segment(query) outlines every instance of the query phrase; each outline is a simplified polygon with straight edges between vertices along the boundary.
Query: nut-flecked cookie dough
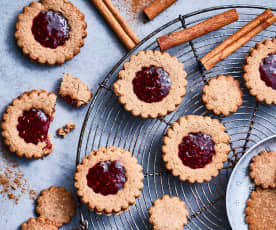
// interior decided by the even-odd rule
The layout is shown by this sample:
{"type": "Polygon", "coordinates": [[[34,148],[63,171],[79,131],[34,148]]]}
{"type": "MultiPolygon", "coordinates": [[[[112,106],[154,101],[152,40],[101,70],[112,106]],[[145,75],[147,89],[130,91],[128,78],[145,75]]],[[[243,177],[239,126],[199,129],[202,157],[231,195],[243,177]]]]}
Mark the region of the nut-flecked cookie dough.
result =
{"type": "Polygon", "coordinates": [[[136,203],[136,199],[140,196],[141,192],[140,191],[143,187],[143,177],[142,167],[137,162],[136,158],[132,157],[131,153],[120,148],[116,148],[112,146],[106,148],[102,147],[97,150],[93,150],[90,154],[83,159],[82,163],[78,165],[74,178],[75,178],[75,188],[77,189],[77,193],[83,203],[87,205],[90,210],[94,210],[98,214],[104,214],[106,215],[117,214],[128,209],[132,205],[136,203]]]}
{"type": "Polygon", "coordinates": [[[43,217],[40,217],[36,218],[31,218],[26,222],[21,225],[21,230],[58,230],[58,228],[54,223],[47,219],[43,217]]]}
{"type": "Polygon", "coordinates": [[[50,65],[57,64],[62,64],[67,60],[71,59],[80,52],[80,48],[85,44],[83,38],[86,37],[86,23],[84,20],[85,16],[71,2],[63,0],[43,0],[31,2],[29,6],[25,6],[22,13],[18,15],[18,21],[16,25],[16,29],[15,36],[18,46],[22,48],[23,53],[28,56],[31,60],[36,61],[42,64],[46,63],[50,65]]]}
{"type": "Polygon", "coordinates": [[[41,195],[38,197],[37,202],[36,212],[41,216],[42,216],[48,219],[54,223],[59,227],[70,222],[72,217],[75,215],[76,211],[77,204],[75,198],[74,200],[73,194],[62,187],[57,187],[53,186],[48,189],[42,191],[41,195]]]}
{"type": "Polygon", "coordinates": [[[242,103],[242,97],[243,93],[240,87],[239,81],[236,80],[231,76],[218,75],[216,78],[210,80],[207,85],[203,86],[203,92],[202,99],[205,105],[208,110],[212,110],[217,115],[223,114],[224,116],[228,116],[232,112],[236,112],[238,108],[242,103]]]}
{"type": "Polygon", "coordinates": [[[4,143],[9,147],[10,151],[15,153],[20,156],[24,156],[28,158],[40,158],[51,153],[53,150],[53,146],[48,131],[51,123],[54,118],[55,111],[56,97],[55,93],[50,93],[44,90],[32,90],[24,93],[12,101],[11,105],[8,106],[4,114],[1,125],[2,129],[2,134],[4,138],[4,143]]]}
{"type": "Polygon", "coordinates": [[[247,222],[249,226],[249,230],[269,230],[276,229],[276,194],[276,189],[263,189],[257,186],[257,190],[252,192],[250,198],[247,202],[247,206],[245,211],[246,213],[246,222],[247,222]]]}
{"type": "Polygon", "coordinates": [[[253,180],[256,185],[261,187],[265,189],[266,188],[276,188],[276,152],[272,151],[266,152],[267,151],[263,151],[259,154],[252,158],[252,162],[250,165],[250,176],[253,180]]]}
{"type": "Polygon", "coordinates": [[[161,199],[155,200],[153,205],[149,210],[149,222],[153,225],[153,229],[156,230],[183,230],[184,226],[187,225],[189,213],[187,209],[186,210],[185,202],[178,199],[180,198],[176,197],[169,197],[168,195],[164,195],[161,199]]]}
{"type": "Polygon", "coordinates": [[[251,95],[256,96],[258,101],[263,101],[267,104],[272,104],[272,103],[276,104],[276,80],[274,75],[276,70],[276,39],[271,40],[267,39],[263,42],[258,42],[255,48],[250,48],[250,55],[245,58],[244,73],[243,77],[245,82],[246,87],[249,89],[251,95]]]}
{"type": "Polygon", "coordinates": [[[196,182],[201,184],[205,181],[210,181],[213,177],[217,176],[219,170],[223,168],[223,164],[227,159],[228,154],[230,150],[228,144],[230,139],[228,135],[225,131],[225,127],[218,120],[196,115],[189,115],[179,118],[179,121],[174,122],[168,130],[166,136],[164,137],[162,149],[164,161],[167,169],[171,171],[174,176],[178,176],[180,180],[184,181],[186,180],[192,183],[196,182]]]}
{"type": "Polygon", "coordinates": [[[92,97],[92,92],[89,90],[88,85],[84,84],[80,79],[75,77],[74,78],[72,74],[64,74],[61,84],[59,88],[59,94],[67,101],[71,104],[77,107],[88,104],[90,100],[92,97]]]}
{"type": "Polygon", "coordinates": [[[157,51],[148,50],[146,51],[142,51],[135,55],[131,56],[129,61],[124,63],[123,71],[122,69],[118,75],[118,80],[113,85],[114,91],[117,96],[120,103],[124,105],[125,110],[129,111],[135,116],[140,116],[143,118],[155,118],[164,116],[173,111],[181,104],[183,98],[186,93],[186,88],[187,82],[186,78],[187,74],[184,69],[184,65],[175,57],[170,56],[170,54],[157,51]]]}

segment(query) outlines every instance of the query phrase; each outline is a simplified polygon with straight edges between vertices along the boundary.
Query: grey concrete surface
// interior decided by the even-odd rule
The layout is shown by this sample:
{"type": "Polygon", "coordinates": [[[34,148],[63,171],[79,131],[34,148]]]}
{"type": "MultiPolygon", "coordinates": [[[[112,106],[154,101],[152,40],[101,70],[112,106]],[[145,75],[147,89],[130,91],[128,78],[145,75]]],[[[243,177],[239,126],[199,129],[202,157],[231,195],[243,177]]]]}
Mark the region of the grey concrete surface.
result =
{"type": "MultiPolygon", "coordinates": [[[[17,14],[21,12],[23,7],[29,4],[31,0],[12,1],[10,0],[1,0],[0,19],[0,110],[2,114],[8,104],[16,97],[25,91],[33,89],[47,89],[45,90],[56,92],[60,78],[62,77],[63,73],[71,73],[81,78],[95,92],[98,87],[98,84],[114,65],[126,52],[126,50],[93,7],[88,0],[71,0],[86,16],[88,36],[85,40],[85,45],[81,50],[80,54],[70,61],[61,66],[42,66],[32,62],[26,57],[22,53],[15,43],[14,34],[17,14]]],[[[76,150],[82,123],[87,107],[74,109],[58,98],[56,109],[56,117],[51,126],[50,131],[55,147],[54,152],[43,160],[33,160],[21,159],[11,152],[10,157],[16,160],[28,181],[31,188],[38,192],[52,185],[63,186],[73,191],[73,176],[75,169],[76,150]],[[74,121],[77,125],[77,129],[64,140],[55,137],[55,130],[63,125],[68,121],[74,121]]],[[[151,22],[145,23],[141,16],[129,22],[139,37],[142,38],[150,32],[174,18],[179,14],[185,14],[200,9],[212,6],[217,6],[225,4],[252,4],[261,5],[269,7],[276,7],[276,1],[246,0],[192,0],[188,1],[180,0],[161,15],[151,22]]],[[[12,201],[0,195],[0,229],[10,230],[19,229],[22,222],[26,221],[30,217],[35,216],[34,207],[34,202],[28,199],[27,195],[22,197],[17,205],[12,201]]],[[[70,224],[64,226],[60,229],[72,229],[78,226],[78,214],[70,224]]],[[[123,15],[129,17],[126,13],[121,6],[123,15]]],[[[120,4],[125,1],[121,0],[117,3],[120,4]]],[[[0,162],[2,156],[0,153],[0,162]]]]}

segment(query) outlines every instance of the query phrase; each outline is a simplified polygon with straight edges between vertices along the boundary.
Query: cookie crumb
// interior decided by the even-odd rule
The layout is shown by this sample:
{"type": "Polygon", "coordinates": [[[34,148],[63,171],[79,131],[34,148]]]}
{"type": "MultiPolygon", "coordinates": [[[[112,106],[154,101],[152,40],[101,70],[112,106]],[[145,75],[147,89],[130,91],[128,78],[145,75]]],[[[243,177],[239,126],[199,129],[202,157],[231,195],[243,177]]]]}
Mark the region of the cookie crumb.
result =
{"type": "Polygon", "coordinates": [[[71,122],[69,122],[62,128],[57,129],[57,134],[58,136],[63,138],[67,136],[66,135],[76,128],[76,127],[75,123],[71,122]]]}
{"type": "Polygon", "coordinates": [[[60,96],[73,106],[78,107],[88,104],[90,100],[92,97],[92,93],[88,87],[88,85],[84,84],[80,79],[75,77],[71,74],[65,73],[62,79],[62,80],[61,84],[59,88],[59,92],[60,96]]]}

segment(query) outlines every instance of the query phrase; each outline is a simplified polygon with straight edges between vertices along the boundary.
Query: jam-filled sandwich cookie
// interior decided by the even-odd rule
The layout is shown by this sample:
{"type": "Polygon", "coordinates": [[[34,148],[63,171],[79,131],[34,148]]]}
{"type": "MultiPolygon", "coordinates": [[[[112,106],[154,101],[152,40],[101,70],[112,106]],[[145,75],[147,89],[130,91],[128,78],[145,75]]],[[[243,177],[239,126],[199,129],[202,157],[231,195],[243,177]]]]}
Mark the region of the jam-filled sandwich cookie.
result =
{"type": "Polygon", "coordinates": [[[246,222],[247,222],[249,226],[249,230],[269,230],[276,229],[276,194],[276,189],[263,189],[259,187],[257,187],[256,191],[251,192],[251,197],[250,197],[247,202],[247,206],[245,211],[246,215],[246,222]]]}
{"type": "Polygon", "coordinates": [[[243,93],[240,87],[239,81],[236,80],[231,76],[218,75],[217,77],[210,80],[208,84],[203,87],[203,92],[202,99],[205,105],[208,110],[212,110],[215,114],[220,115],[228,116],[232,112],[236,112],[239,107],[242,103],[242,97],[243,93]]]}
{"type": "Polygon", "coordinates": [[[41,195],[38,197],[37,202],[36,212],[41,216],[42,216],[53,222],[56,226],[60,227],[64,224],[66,224],[70,222],[72,217],[75,216],[77,204],[71,192],[62,187],[57,187],[53,186],[48,189],[42,191],[41,195]]]}
{"type": "Polygon", "coordinates": [[[72,59],[74,55],[79,53],[81,48],[84,44],[83,38],[86,37],[86,23],[84,20],[85,15],[78,10],[72,3],[64,0],[42,0],[37,2],[31,2],[29,6],[24,7],[23,13],[18,15],[18,20],[16,27],[15,37],[17,41],[18,46],[21,47],[24,54],[29,56],[31,60],[36,61],[43,64],[46,63],[51,65],[56,64],[62,64],[67,60],[72,59]]]}
{"type": "Polygon", "coordinates": [[[271,151],[267,152],[266,151],[262,151],[259,155],[254,156],[250,165],[250,176],[254,181],[254,182],[257,186],[261,186],[263,188],[268,188],[268,187],[272,188],[276,188],[276,153],[275,151],[271,151]]]}
{"type": "Polygon", "coordinates": [[[54,118],[55,111],[56,97],[55,93],[50,93],[44,90],[34,90],[24,93],[12,101],[11,105],[8,106],[4,114],[1,126],[2,128],[2,134],[4,138],[4,143],[9,146],[10,151],[15,153],[20,156],[24,156],[28,158],[40,158],[51,153],[53,150],[53,145],[48,132],[50,125],[54,118]]]}
{"type": "Polygon", "coordinates": [[[153,225],[153,229],[156,230],[183,230],[184,226],[187,225],[189,212],[186,208],[185,203],[184,201],[180,201],[178,197],[171,197],[167,195],[164,195],[161,199],[155,200],[153,205],[149,210],[149,222],[153,225]]]}
{"type": "Polygon", "coordinates": [[[229,151],[228,143],[230,139],[228,135],[225,131],[225,127],[218,120],[207,117],[192,115],[182,117],[169,128],[165,137],[163,147],[162,145],[163,159],[167,169],[171,171],[174,176],[178,176],[182,181],[186,180],[192,183],[196,182],[201,183],[205,181],[209,181],[218,174],[218,170],[223,169],[223,164],[227,159],[229,151]]]}
{"type": "Polygon", "coordinates": [[[63,77],[59,89],[59,95],[69,103],[74,106],[77,107],[88,104],[90,100],[92,97],[92,92],[89,90],[88,85],[84,84],[80,79],[75,77],[74,78],[72,74],[65,73],[63,77]]]}
{"type": "Polygon", "coordinates": [[[268,39],[263,42],[256,43],[256,47],[250,50],[250,55],[246,57],[245,61],[244,70],[244,76],[245,84],[250,91],[250,94],[256,97],[258,101],[264,101],[267,105],[272,103],[276,104],[276,80],[275,76],[276,70],[276,39],[272,40],[268,39]]]}
{"type": "Polygon", "coordinates": [[[158,51],[153,51],[150,50],[146,51],[142,51],[135,55],[131,56],[130,61],[124,63],[123,71],[122,69],[118,75],[118,80],[113,84],[114,91],[117,96],[120,103],[124,105],[125,110],[130,111],[135,116],[140,116],[143,118],[151,118],[162,117],[175,110],[182,100],[186,92],[186,87],[187,83],[186,78],[187,75],[184,69],[184,65],[178,61],[176,57],[172,57],[167,53],[162,53],[158,51]]]}
{"type": "Polygon", "coordinates": [[[58,227],[51,221],[46,218],[42,217],[37,217],[39,218],[31,218],[26,222],[21,225],[21,230],[58,230],[58,227]]]}
{"type": "Polygon", "coordinates": [[[76,186],[78,196],[80,197],[82,202],[88,206],[90,210],[94,210],[98,214],[104,214],[109,215],[114,214],[118,214],[122,211],[127,210],[131,205],[135,204],[136,200],[140,195],[140,191],[143,187],[143,178],[142,167],[137,162],[136,158],[132,157],[130,152],[125,151],[121,148],[116,148],[112,146],[105,148],[103,147],[97,150],[93,150],[90,154],[83,159],[82,163],[77,166],[77,171],[75,175],[75,188],[76,186]]]}

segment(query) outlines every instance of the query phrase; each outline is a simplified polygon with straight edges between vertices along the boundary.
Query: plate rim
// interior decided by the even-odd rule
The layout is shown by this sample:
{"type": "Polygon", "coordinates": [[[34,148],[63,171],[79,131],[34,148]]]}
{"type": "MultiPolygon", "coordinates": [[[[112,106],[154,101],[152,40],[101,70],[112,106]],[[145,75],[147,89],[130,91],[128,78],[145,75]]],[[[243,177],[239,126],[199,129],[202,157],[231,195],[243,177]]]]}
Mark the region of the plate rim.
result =
{"type": "Polygon", "coordinates": [[[232,172],[228,181],[226,192],[226,198],[225,196],[226,204],[226,213],[227,217],[230,227],[234,230],[234,228],[232,222],[232,218],[230,218],[229,204],[229,194],[230,184],[232,184],[232,181],[235,173],[238,169],[242,161],[247,155],[247,154],[251,152],[256,148],[262,144],[269,141],[274,138],[276,138],[276,133],[275,135],[269,136],[255,144],[246,151],[243,156],[239,159],[232,172]]]}

